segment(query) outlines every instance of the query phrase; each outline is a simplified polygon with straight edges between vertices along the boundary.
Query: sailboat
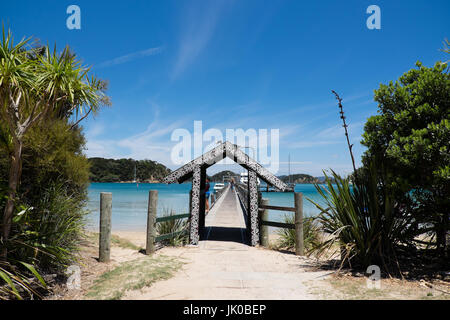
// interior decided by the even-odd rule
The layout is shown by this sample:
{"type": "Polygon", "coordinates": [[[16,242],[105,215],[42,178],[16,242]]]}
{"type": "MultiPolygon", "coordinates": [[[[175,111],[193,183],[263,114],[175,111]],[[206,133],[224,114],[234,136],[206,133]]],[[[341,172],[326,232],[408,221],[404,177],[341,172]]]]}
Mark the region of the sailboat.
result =
{"type": "Polygon", "coordinates": [[[137,181],[136,169],[136,165],[135,163],[134,172],[134,178],[133,183],[136,183],[136,186],[138,189],[139,185],[137,181]]]}
{"type": "Polygon", "coordinates": [[[294,192],[295,187],[295,183],[292,183],[291,181],[290,164],[290,153],[288,156],[288,180],[289,178],[288,187],[289,189],[286,191],[290,192],[294,192]]]}

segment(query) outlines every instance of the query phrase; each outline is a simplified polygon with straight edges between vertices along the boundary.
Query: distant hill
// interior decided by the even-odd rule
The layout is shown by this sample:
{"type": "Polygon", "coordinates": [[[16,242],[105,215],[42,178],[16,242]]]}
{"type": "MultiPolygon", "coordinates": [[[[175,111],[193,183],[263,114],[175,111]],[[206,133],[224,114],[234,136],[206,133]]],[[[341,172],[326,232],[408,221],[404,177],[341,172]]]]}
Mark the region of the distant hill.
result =
{"type": "Polygon", "coordinates": [[[228,170],[224,170],[224,171],[219,172],[209,177],[211,182],[222,182],[224,177],[229,176],[233,176],[240,175],[236,173],[228,170]]]}
{"type": "Polygon", "coordinates": [[[317,177],[314,177],[319,180],[320,183],[324,183],[325,181],[325,176],[321,176],[317,177]]]}
{"type": "Polygon", "coordinates": [[[134,180],[135,166],[136,168],[136,180],[139,182],[159,182],[172,171],[160,163],[150,160],[118,159],[108,159],[97,157],[88,159],[91,166],[90,171],[90,182],[130,182],[134,180]]]}
{"type": "MultiPolygon", "coordinates": [[[[307,174],[293,174],[291,175],[290,175],[292,184],[293,183],[300,184],[305,184],[320,183],[324,180],[323,179],[317,178],[307,174]]],[[[214,174],[213,176],[209,177],[212,182],[222,182],[224,176],[239,176],[239,173],[237,173],[227,170],[214,174]]],[[[290,182],[289,181],[289,176],[287,175],[278,176],[279,179],[286,183],[290,182]]]]}
{"type": "Polygon", "coordinates": [[[305,184],[320,183],[319,179],[310,175],[306,174],[293,174],[289,176],[287,175],[278,176],[279,179],[286,183],[290,182],[291,180],[291,183],[301,184],[305,184]]]}

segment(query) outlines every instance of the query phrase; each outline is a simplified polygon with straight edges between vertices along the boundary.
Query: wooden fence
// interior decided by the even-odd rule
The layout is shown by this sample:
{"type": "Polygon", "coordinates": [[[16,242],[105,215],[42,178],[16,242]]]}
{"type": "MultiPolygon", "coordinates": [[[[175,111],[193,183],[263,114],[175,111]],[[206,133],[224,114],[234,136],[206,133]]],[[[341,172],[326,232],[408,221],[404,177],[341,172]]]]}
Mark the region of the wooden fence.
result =
{"type": "MultiPolygon", "coordinates": [[[[188,227],[184,230],[156,236],[156,224],[162,222],[181,219],[190,219],[190,213],[158,217],[157,216],[157,211],[158,191],[154,190],[150,190],[149,193],[148,222],[147,220],[147,237],[146,254],[152,254],[155,250],[155,243],[158,242],[176,237],[180,235],[186,234],[190,233],[188,227]]],[[[227,189],[225,188],[214,194],[213,192],[210,196],[214,196],[214,203],[212,198],[211,208],[213,206],[224,192],[227,189]]],[[[189,194],[189,208],[191,208],[192,198],[192,189],[189,194]]]]}
{"type": "Polygon", "coordinates": [[[269,247],[269,234],[268,227],[286,228],[295,230],[295,255],[304,255],[304,247],[303,224],[303,204],[302,193],[294,192],[294,202],[295,206],[291,207],[275,206],[269,205],[269,200],[264,198],[260,201],[259,207],[260,234],[260,242],[262,246],[269,247]],[[290,224],[286,223],[271,221],[268,220],[268,214],[269,210],[277,210],[281,211],[294,212],[295,215],[294,224],[290,224]]]}
{"type": "MultiPolygon", "coordinates": [[[[189,230],[187,229],[157,236],[156,225],[158,223],[167,221],[190,218],[190,213],[157,217],[158,190],[149,190],[149,198],[147,226],[147,235],[146,248],[145,253],[150,254],[155,252],[156,248],[155,243],[161,241],[171,239],[180,235],[188,234],[189,230]]],[[[192,198],[192,192],[190,192],[189,204],[191,204],[192,198]]]]}
{"type": "MultiPolygon", "coordinates": [[[[167,221],[182,219],[190,219],[190,213],[165,216],[157,217],[158,190],[150,190],[149,192],[146,245],[145,253],[148,254],[155,252],[156,248],[155,244],[158,242],[176,237],[180,235],[189,233],[189,228],[179,231],[166,234],[157,235],[156,224],[167,221]]],[[[112,205],[112,193],[102,192],[100,195],[100,208],[99,259],[100,262],[110,262],[110,248],[112,205]]],[[[226,187],[218,192],[211,194],[212,199],[211,208],[223,194],[226,189],[226,187]]],[[[189,208],[191,208],[192,196],[192,191],[189,192],[189,208]]]]}

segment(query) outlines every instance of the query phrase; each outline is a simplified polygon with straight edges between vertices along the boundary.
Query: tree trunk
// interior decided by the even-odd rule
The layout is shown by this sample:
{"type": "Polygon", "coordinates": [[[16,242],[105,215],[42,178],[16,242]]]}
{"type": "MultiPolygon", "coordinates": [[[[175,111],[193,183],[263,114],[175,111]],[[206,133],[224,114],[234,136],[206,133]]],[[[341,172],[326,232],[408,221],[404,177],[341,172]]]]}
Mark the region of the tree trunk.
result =
{"type": "MultiPolygon", "coordinates": [[[[22,149],[22,141],[17,139],[14,143],[14,151],[11,159],[9,175],[8,194],[8,199],[4,211],[2,224],[2,228],[1,232],[3,243],[5,245],[10,233],[13,214],[14,212],[14,203],[19,182],[20,178],[20,165],[22,149]]],[[[7,259],[7,250],[6,246],[4,246],[0,254],[2,259],[7,259]]]]}

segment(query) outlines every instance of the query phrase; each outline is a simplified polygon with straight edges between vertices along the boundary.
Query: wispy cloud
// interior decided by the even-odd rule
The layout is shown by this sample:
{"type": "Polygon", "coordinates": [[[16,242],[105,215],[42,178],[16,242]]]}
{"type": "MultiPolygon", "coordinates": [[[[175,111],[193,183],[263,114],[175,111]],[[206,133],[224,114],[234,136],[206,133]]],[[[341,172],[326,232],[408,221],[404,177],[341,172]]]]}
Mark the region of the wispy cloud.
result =
{"type": "Polygon", "coordinates": [[[311,141],[305,140],[306,141],[302,141],[291,143],[289,143],[289,147],[295,149],[295,148],[299,149],[304,148],[308,148],[321,146],[328,145],[338,144],[342,143],[341,141],[333,140],[315,140],[311,141]]]}
{"type": "Polygon", "coordinates": [[[169,139],[172,131],[182,126],[183,120],[168,123],[170,122],[159,119],[161,107],[150,99],[146,102],[151,105],[152,115],[153,120],[147,125],[146,129],[138,133],[123,137],[119,139],[115,139],[103,138],[102,134],[105,133],[104,124],[96,124],[87,132],[87,148],[86,153],[88,157],[102,157],[118,159],[119,158],[148,159],[162,163],[167,166],[172,168],[174,166],[170,157],[172,145],[176,144],[169,139]]]}
{"type": "Polygon", "coordinates": [[[207,45],[212,37],[221,14],[227,1],[222,0],[220,1],[209,1],[202,3],[202,7],[200,8],[192,6],[187,10],[185,23],[183,23],[183,31],[182,31],[180,47],[173,71],[171,75],[172,80],[176,79],[197,57],[207,45]]]}
{"type": "Polygon", "coordinates": [[[154,55],[160,53],[163,49],[162,45],[158,47],[154,47],[124,55],[101,63],[97,66],[100,68],[108,67],[125,63],[134,60],[145,57],[154,55]]]}
{"type": "MultiPolygon", "coordinates": [[[[344,137],[345,130],[344,129],[342,125],[343,124],[338,124],[325,129],[321,131],[317,134],[317,137],[321,138],[336,139],[340,139],[344,137]]],[[[357,135],[359,139],[359,134],[364,124],[364,123],[360,121],[361,122],[352,123],[348,125],[348,130],[350,134],[350,136],[353,135],[357,135]]]]}

